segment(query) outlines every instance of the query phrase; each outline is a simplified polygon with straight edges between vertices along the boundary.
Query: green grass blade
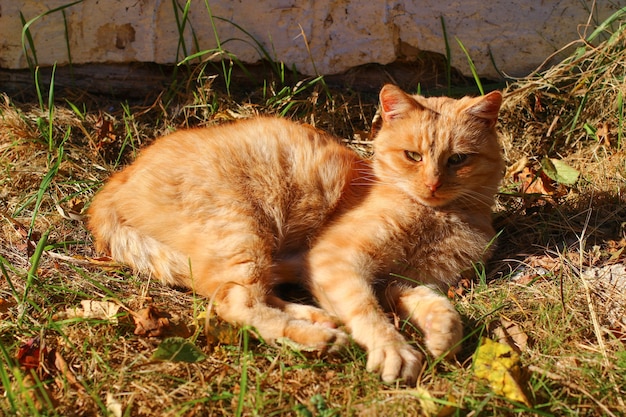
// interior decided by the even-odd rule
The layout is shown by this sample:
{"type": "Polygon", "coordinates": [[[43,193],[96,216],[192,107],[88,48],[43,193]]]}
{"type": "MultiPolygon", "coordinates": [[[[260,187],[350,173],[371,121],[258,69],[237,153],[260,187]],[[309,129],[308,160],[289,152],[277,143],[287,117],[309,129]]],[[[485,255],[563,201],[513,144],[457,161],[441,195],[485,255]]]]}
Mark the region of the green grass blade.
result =
{"type": "Polygon", "coordinates": [[[624,127],[624,105],[623,94],[621,90],[618,94],[617,100],[618,122],[618,137],[617,146],[618,150],[622,150],[622,143],[624,132],[623,133],[624,127]]]}
{"type": "Polygon", "coordinates": [[[63,158],[64,153],[63,146],[60,146],[58,150],[58,154],[55,162],[45,175],[40,184],[36,197],[35,207],[33,213],[30,224],[28,236],[29,240],[35,228],[35,221],[45,194],[51,184],[53,179],[58,172],[61,163],[63,158]]]}
{"type": "Polygon", "coordinates": [[[10,264],[8,260],[1,256],[0,257],[0,270],[10,289],[12,293],[17,302],[19,299],[17,296],[17,291],[8,273],[7,269],[5,265],[15,273],[17,274],[17,270],[10,264]]]}
{"type": "Polygon", "coordinates": [[[456,40],[459,45],[464,53],[467,59],[475,82],[482,96],[483,94],[484,96],[484,89],[481,81],[473,61],[468,51],[463,44],[459,39],[455,37],[456,40]]]}
{"type": "Polygon", "coordinates": [[[220,54],[221,52],[220,50],[216,49],[208,49],[206,50],[202,50],[193,54],[187,56],[177,63],[177,66],[179,66],[187,64],[191,61],[195,59],[199,58],[205,55],[214,54],[220,54]]]}
{"type": "Polygon", "coordinates": [[[249,329],[245,326],[241,329],[243,340],[243,347],[241,355],[241,367],[240,390],[237,403],[237,407],[235,415],[239,417],[243,415],[243,410],[245,401],[245,397],[247,393],[248,389],[248,379],[247,370],[248,366],[249,344],[249,329]]]}
{"type": "MultiPolygon", "coordinates": [[[[224,52],[217,29],[215,22],[215,18],[209,5],[208,0],[205,0],[205,4],[209,17],[210,21],[217,47],[217,51],[224,52]]],[[[225,79],[225,84],[228,96],[231,96],[230,85],[230,76],[232,72],[232,66],[229,71],[226,66],[225,60],[221,60],[222,73],[225,79]]]]}
{"type": "Polygon", "coordinates": [[[274,71],[278,76],[279,70],[276,66],[276,61],[269,53],[263,45],[249,32],[239,25],[232,21],[218,16],[213,17],[218,20],[223,21],[230,24],[239,30],[252,40],[256,48],[255,48],[259,54],[261,58],[264,58],[271,64],[274,71]]]}
{"type": "Polygon", "coordinates": [[[38,67],[37,56],[33,38],[28,28],[30,22],[26,22],[26,21],[21,11],[20,12],[20,17],[23,28],[22,31],[22,48],[31,72],[32,72],[38,67]],[[26,42],[31,52],[30,54],[26,48],[26,42]]]}
{"type": "MultiPolygon", "coordinates": [[[[27,274],[27,279],[21,301],[22,306],[27,302],[28,296],[37,278],[37,271],[45,248],[48,240],[48,237],[52,229],[48,229],[41,237],[30,260],[31,265],[27,274]]],[[[21,325],[28,309],[24,308],[18,319],[18,324],[21,325]]]]}
{"type": "MultiPolygon", "coordinates": [[[[37,269],[41,260],[41,257],[47,244],[48,239],[51,229],[48,229],[40,238],[33,254],[30,260],[31,266],[28,272],[27,291],[30,284],[36,277],[37,273],[37,269]]],[[[23,296],[26,297],[27,290],[23,296]]]]}
{"type": "Polygon", "coordinates": [[[38,99],[39,105],[42,110],[44,109],[44,105],[43,96],[41,90],[41,86],[39,80],[39,68],[37,65],[34,70],[34,79],[37,97],[38,99]]]}
{"type": "MultiPolygon", "coordinates": [[[[188,53],[185,41],[184,32],[187,25],[189,21],[189,12],[191,4],[191,0],[187,0],[184,6],[180,6],[176,0],[172,0],[172,3],[174,11],[178,33],[178,42],[176,55],[177,61],[182,51],[182,56],[187,56],[188,53]],[[182,16],[179,16],[179,9],[182,9],[182,16]]],[[[192,28],[192,33],[194,32],[192,28]]]]}
{"type": "Polygon", "coordinates": [[[16,396],[11,386],[11,382],[8,375],[7,370],[11,368],[11,366],[13,359],[9,354],[6,349],[2,342],[0,344],[0,349],[1,359],[2,366],[0,366],[0,380],[4,389],[4,396],[8,401],[12,412],[15,412],[17,409],[17,401],[16,396]]]}
{"type": "Polygon", "coordinates": [[[498,75],[503,79],[510,79],[510,77],[508,76],[499,69],[495,61],[495,58],[490,48],[488,50],[490,61],[498,75]]]}
{"type": "Polygon", "coordinates": [[[55,110],[54,101],[54,83],[56,68],[56,62],[53,66],[48,94],[48,129],[47,133],[48,147],[48,151],[52,152],[54,148],[54,137],[53,133],[54,123],[54,114],[55,110]]]}
{"type": "Polygon", "coordinates": [[[125,135],[124,140],[121,146],[114,166],[117,168],[122,161],[122,158],[127,147],[129,144],[134,153],[138,150],[135,145],[134,136],[135,132],[132,131],[135,127],[134,120],[130,106],[126,103],[122,103],[121,105],[124,111],[123,118],[125,126],[125,135]]]}
{"type": "Polygon", "coordinates": [[[74,78],[72,58],[69,37],[69,33],[67,17],[65,10],[64,8],[63,10],[61,10],[63,18],[64,25],[64,29],[66,48],[67,52],[69,69],[70,71],[70,77],[73,82],[74,78]]]}
{"type": "Polygon", "coordinates": [[[444,16],[440,16],[442,29],[444,40],[446,55],[446,74],[447,94],[450,95],[451,93],[451,71],[452,73],[451,59],[452,59],[450,46],[447,33],[444,16]]]}
{"type": "Polygon", "coordinates": [[[83,121],[85,120],[87,110],[86,112],[85,104],[83,102],[83,107],[82,111],[73,103],[68,100],[65,100],[75,114],[83,121]]]}
{"type": "Polygon", "coordinates": [[[578,107],[570,125],[570,128],[565,141],[565,144],[568,145],[570,141],[571,137],[571,136],[576,129],[578,125],[578,121],[583,110],[586,104],[588,97],[588,92],[586,92],[581,101],[578,107]]]}
{"type": "Polygon", "coordinates": [[[586,39],[587,42],[591,42],[597,38],[601,34],[608,31],[609,28],[614,22],[619,21],[626,17],[626,7],[623,7],[615,12],[608,18],[601,23],[586,39]]]}
{"type": "Polygon", "coordinates": [[[22,48],[29,64],[31,71],[38,65],[34,42],[29,28],[38,20],[48,15],[68,8],[79,3],[83,2],[83,0],[78,0],[71,3],[60,6],[49,10],[36,16],[30,20],[26,21],[22,13],[20,11],[20,17],[22,21],[22,27],[21,40],[22,48]],[[32,63],[26,47],[27,42],[33,54],[32,59],[32,63]]]}

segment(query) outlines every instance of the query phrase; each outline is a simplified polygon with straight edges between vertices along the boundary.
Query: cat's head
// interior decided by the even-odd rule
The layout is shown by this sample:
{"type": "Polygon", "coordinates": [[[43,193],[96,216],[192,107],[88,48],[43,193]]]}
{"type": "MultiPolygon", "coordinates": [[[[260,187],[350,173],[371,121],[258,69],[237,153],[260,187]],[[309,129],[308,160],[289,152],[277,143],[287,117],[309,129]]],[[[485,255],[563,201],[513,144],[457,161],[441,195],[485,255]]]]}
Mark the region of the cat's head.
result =
{"type": "Polygon", "coordinates": [[[444,97],[430,98],[408,95],[394,85],[385,85],[380,93],[380,106],[383,126],[374,141],[374,169],[379,180],[396,186],[424,205],[436,207],[459,203],[463,206],[492,206],[493,196],[502,177],[503,163],[495,126],[502,99],[502,94],[498,90],[477,98],[465,97],[459,100],[444,97]]]}

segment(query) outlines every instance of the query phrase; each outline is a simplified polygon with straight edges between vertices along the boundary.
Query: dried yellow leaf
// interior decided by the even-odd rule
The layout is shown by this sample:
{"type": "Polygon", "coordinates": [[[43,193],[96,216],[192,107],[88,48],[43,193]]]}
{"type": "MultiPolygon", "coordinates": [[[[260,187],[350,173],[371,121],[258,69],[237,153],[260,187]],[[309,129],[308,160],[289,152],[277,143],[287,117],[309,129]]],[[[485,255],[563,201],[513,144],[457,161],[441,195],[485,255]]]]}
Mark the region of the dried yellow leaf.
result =
{"type": "Polygon", "coordinates": [[[529,406],[531,405],[521,387],[521,362],[519,356],[510,346],[484,338],[481,344],[475,352],[473,361],[474,365],[474,374],[479,378],[486,379],[494,393],[501,395],[511,400],[519,402],[529,406]]]}

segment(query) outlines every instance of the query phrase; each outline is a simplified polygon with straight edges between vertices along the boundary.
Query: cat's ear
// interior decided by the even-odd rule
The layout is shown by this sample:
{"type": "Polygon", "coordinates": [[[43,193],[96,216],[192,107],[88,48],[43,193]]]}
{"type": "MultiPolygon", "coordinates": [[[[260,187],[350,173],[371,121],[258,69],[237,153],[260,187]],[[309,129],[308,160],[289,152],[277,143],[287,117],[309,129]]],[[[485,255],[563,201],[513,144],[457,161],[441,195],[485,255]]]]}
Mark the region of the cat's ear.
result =
{"type": "Polygon", "coordinates": [[[502,103],[502,95],[500,91],[493,91],[486,95],[476,98],[470,107],[465,112],[484,120],[487,121],[490,127],[496,124],[499,110],[502,103]]]}
{"type": "Polygon", "coordinates": [[[386,84],[381,90],[379,95],[380,99],[381,112],[383,121],[387,123],[395,119],[400,119],[405,117],[410,111],[421,107],[411,96],[407,94],[398,87],[391,84],[386,84]]]}

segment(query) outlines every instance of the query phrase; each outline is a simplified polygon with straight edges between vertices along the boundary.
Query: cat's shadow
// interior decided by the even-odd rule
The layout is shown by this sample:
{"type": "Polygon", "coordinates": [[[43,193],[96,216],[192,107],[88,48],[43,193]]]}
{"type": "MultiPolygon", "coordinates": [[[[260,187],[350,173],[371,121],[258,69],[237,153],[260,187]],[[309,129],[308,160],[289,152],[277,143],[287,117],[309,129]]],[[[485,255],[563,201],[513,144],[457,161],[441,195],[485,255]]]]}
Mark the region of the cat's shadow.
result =
{"type": "Polygon", "coordinates": [[[487,274],[488,280],[508,278],[517,270],[525,264],[525,260],[533,256],[550,256],[556,258],[569,253],[580,252],[581,244],[584,251],[590,251],[594,246],[601,247],[612,241],[617,241],[626,238],[626,198],[617,193],[605,192],[598,192],[593,194],[582,194],[564,201],[531,201],[516,197],[499,196],[500,200],[508,208],[494,215],[494,228],[499,234],[493,255],[487,266],[487,274]]]}

